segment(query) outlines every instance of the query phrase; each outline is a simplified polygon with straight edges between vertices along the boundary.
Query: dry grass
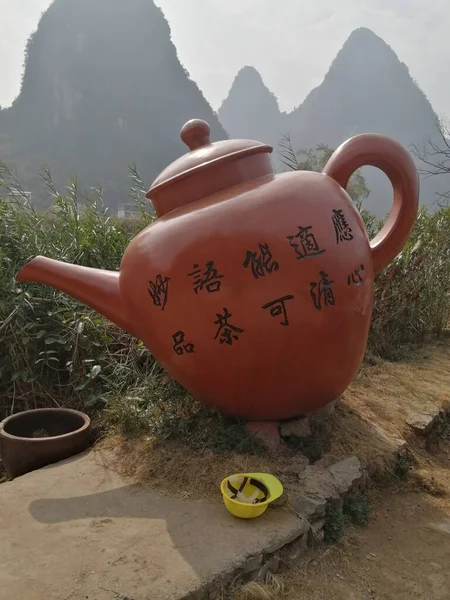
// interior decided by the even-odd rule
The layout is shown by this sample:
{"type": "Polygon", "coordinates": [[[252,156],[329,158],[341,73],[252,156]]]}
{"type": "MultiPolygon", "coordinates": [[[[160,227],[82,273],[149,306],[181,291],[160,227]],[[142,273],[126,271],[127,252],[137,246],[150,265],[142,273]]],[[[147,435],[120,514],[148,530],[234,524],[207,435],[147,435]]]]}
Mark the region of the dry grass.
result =
{"type": "Polygon", "coordinates": [[[385,435],[376,424],[354,409],[347,400],[343,400],[329,423],[330,448],[328,455],[337,460],[342,460],[351,456],[356,455],[372,474],[379,474],[392,464],[393,458],[398,446],[396,439],[385,435]]]}
{"type": "Polygon", "coordinates": [[[185,445],[172,441],[159,442],[151,439],[145,441],[134,439],[130,440],[121,436],[109,437],[100,444],[102,448],[115,450],[110,467],[117,469],[124,477],[131,477],[141,484],[149,484],[166,493],[187,498],[206,499],[217,499],[217,491],[222,479],[233,473],[244,472],[267,472],[278,473],[281,477],[284,471],[295,470],[296,458],[280,454],[264,457],[248,454],[217,454],[210,450],[198,451],[192,450],[186,451],[185,445]]]}
{"type": "Polygon", "coordinates": [[[329,600],[333,580],[340,577],[342,571],[350,566],[352,554],[360,547],[359,536],[353,531],[343,538],[338,546],[326,549],[322,548],[307,556],[288,574],[283,577],[285,589],[289,586],[289,593],[287,597],[312,600],[329,600]]]}
{"type": "Polygon", "coordinates": [[[261,585],[255,582],[248,583],[234,593],[233,600],[280,600],[287,597],[288,589],[283,579],[269,574],[265,585],[261,585]]]}
{"type": "Polygon", "coordinates": [[[434,411],[450,400],[450,341],[447,340],[438,345],[418,350],[407,360],[397,363],[381,362],[375,366],[365,366],[344,396],[344,402],[369,422],[376,423],[395,437],[402,437],[407,430],[405,421],[409,414],[421,411],[434,411]]]}
{"type": "Polygon", "coordinates": [[[422,412],[436,412],[450,401],[450,342],[448,339],[440,344],[417,350],[409,360],[397,363],[381,362],[375,366],[365,366],[342,398],[347,414],[342,419],[350,421],[334,434],[335,446],[334,451],[340,455],[356,454],[364,463],[372,466],[376,472],[381,470],[384,463],[392,460],[392,451],[404,440],[408,441],[420,466],[428,449],[411,431],[406,421],[411,414],[422,412]],[[352,429],[352,419],[355,425],[352,429]]]}
{"type": "MultiPolygon", "coordinates": [[[[289,483],[298,483],[298,476],[308,462],[302,453],[293,453],[283,445],[276,451],[272,451],[263,456],[243,453],[218,454],[211,450],[186,449],[185,443],[174,441],[160,441],[154,437],[143,438],[127,438],[121,435],[108,437],[100,443],[102,448],[112,450],[110,467],[116,470],[126,478],[131,478],[138,483],[151,485],[163,492],[172,495],[187,498],[217,500],[217,491],[222,479],[233,473],[244,472],[270,472],[279,478],[285,486],[285,499],[289,499],[289,483]]],[[[342,404],[333,416],[323,424],[318,435],[325,439],[324,446],[330,449],[326,456],[336,462],[356,453],[366,465],[370,463],[372,472],[382,472],[393,463],[394,446],[389,439],[380,438],[376,430],[345,404],[342,404]]]]}
{"type": "Polygon", "coordinates": [[[330,600],[330,590],[333,580],[340,577],[341,572],[351,567],[352,558],[361,546],[360,538],[355,529],[351,529],[338,545],[330,548],[320,547],[306,554],[289,572],[275,576],[269,575],[265,584],[250,583],[245,585],[241,588],[230,592],[230,596],[225,596],[223,600],[285,600],[330,600]]]}

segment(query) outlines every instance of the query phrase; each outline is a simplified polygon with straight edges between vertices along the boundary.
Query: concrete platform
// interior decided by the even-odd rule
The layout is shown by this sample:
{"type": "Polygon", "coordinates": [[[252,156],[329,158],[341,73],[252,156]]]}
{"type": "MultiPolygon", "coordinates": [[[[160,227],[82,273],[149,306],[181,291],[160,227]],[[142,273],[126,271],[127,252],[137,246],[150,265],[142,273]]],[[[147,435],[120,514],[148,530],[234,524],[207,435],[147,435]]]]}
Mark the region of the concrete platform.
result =
{"type": "Polygon", "coordinates": [[[199,501],[175,499],[125,482],[106,467],[106,455],[96,450],[83,455],[26,475],[11,482],[0,485],[0,599],[20,600],[179,600],[185,598],[202,598],[203,594],[194,594],[219,576],[235,571],[251,556],[274,551],[301,535],[304,525],[300,519],[279,509],[269,509],[259,520],[241,521],[229,515],[218,496],[217,503],[212,505],[199,501]]]}

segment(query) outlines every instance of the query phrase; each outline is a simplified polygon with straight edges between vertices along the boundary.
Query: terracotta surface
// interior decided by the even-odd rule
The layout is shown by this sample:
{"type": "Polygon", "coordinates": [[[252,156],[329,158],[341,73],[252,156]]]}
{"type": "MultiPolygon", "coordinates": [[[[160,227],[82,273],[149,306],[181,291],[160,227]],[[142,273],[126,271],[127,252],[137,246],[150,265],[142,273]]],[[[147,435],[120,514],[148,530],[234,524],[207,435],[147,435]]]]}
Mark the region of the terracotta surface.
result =
{"type": "Polygon", "coordinates": [[[36,469],[60,461],[83,451],[88,447],[90,440],[90,419],[85,413],[71,409],[50,408],[25,411],[11,416],[3,420],[0,424],[0,452],[4,466],[10,477],[17,477],[36,469]]]}
{"type": "Polygon", "coordinates": [[[255,141],[237,140],[208,143],[209,126],[195,119],[184,126],[181,136],[192,150],[169,166],[157,179],[147,195],[154,201],[159,219],[133,239],[123,257],[120,274],[90,269],[37,257],[18,273],[18,280],[50,284],[80,299],[144,341],[159,362],[199,400],[229,414],[251,420],[283,419],[322,407],[345,391],[363,360],[372,311],[374,274],[387,266],[406,243],[418,210],[418,174],[409,153],[395,141],[380,135],[367,134],[354,137],[337,149],[322,173],[290,172],[275,176],[270,159],[271,148],[255,141]],[[370,243],[362,219],[344,188],[353,172],[364,164],[379,167],[391,180],[394,190],[393,210],[381,232],[370,243]]]}

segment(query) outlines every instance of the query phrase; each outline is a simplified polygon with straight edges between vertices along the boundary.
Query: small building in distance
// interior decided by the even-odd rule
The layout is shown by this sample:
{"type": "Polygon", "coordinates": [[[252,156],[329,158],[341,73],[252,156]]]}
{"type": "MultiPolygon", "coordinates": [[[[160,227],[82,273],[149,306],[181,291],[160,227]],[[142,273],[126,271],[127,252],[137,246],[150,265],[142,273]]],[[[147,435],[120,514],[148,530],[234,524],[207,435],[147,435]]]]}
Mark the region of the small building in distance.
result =
{"type": "Polygon", "coordinates": [[[133,219],[139,217],[139,209],[136,203],[124,203],[118,205],[117,210],[117,219],[133,219]]]}
{"type": "Polygon", "coordinates": [[[9,190],[1,194],[2,199],[8,202],[15,203],[27,204],[31,203],[31,192],[27,191],[19,190],[9,190]]]}

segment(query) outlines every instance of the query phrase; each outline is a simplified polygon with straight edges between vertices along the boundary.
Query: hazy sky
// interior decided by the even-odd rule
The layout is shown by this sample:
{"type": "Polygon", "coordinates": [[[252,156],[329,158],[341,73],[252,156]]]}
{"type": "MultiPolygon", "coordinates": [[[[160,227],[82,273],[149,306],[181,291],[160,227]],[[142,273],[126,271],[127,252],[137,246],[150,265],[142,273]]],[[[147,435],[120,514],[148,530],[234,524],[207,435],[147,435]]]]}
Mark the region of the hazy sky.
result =
{"type": "MultiPolygon", "coordinates": [[[[261,73],[265,82],[278,98],[282,109],[287,110],[301,103],[308,92],[321,82],[333,58],[352,30],[362,26],[369,27],[391,45],[401,60],[406,63],[438,114],[450,117],[450,3],[446,0],[311,0],[156,0],[168,19],[180,59],[216,110],[226,95],[237,71],[246,64],[255,66],[261,73]]],[[[28,36],[35,30],[41,13],[50,5],[52,0],[0,0],[0,105],[8,106],[19,92],[24,49],[28,36]]]]}

